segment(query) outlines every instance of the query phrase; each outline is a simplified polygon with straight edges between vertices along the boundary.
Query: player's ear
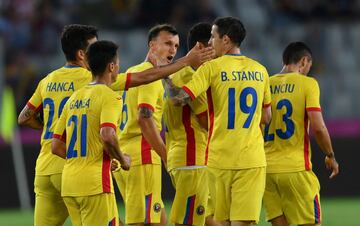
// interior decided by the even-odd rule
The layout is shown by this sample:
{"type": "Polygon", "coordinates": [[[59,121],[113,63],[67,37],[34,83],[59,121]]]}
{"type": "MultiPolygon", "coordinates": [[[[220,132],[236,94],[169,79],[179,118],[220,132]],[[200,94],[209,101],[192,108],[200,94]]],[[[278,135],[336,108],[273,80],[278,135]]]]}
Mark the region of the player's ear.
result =
{"type": "Polygon", "coordinates": [[[223,34],[222,40],[224,44],[229,44],[231,40],[230,40],[229,36],[225,34],[224,36],[223,34]]]}
{"type": "Polygon", "coordinates": [[[115,63],[114,62],[110,62],[108,65],[108,68],[110,72],[113,72],[115,69],[115,63]]]}
{"type": "Polygon", "coordinates": [[[76,53],[76,58],[82,61],[84,61],[86,58],[86,54],[84,50],[77,50],[76,53]]]}

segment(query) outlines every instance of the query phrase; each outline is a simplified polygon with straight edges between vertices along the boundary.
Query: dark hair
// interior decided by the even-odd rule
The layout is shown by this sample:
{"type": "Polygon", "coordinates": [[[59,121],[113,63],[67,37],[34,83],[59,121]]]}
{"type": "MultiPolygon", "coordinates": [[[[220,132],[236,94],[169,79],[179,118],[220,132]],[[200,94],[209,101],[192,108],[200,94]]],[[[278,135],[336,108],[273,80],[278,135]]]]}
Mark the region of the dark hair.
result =
{"type": "Polygon", "coordinates": [[[98,76],[105,72],[106,68],[109,63],[114,62],[116,61],[117,53],[118,46],[114,43],[110,41],[98,41],[90,45],[86,53],[87,60],[91,71],[93,75],[94,76],[98,76]]]}
{"type": "Polygon", "coordinates": [[[84,25],[76,24],[72,24],[70,25],[66,25],[63,30],[61,36],[61,45],[67,61],[75,61],[76,59],[76,52],[79,50],[83,50],[85,51],[88,46],[89,45],[88,40],[98,36],[97,33],[97,28],[93,26],[84,25]]]}
{"type": "Polygon", "coordinates": [[[165,31],[170,33],[174,35],[178,35],[178,33],[175,27],[169,24],[160,24],[153,27],[149,30],[148,37],[148,44],[155,38],[158,36],[161,31],[165,31]]]}
{"type": "Polygon", "coordinates": [[[246,31],[244,26],[240,20],[236,18],[232,17],[222,17],[215,19],[215,20],[213,24],[217,26],[219,35],[221,39],[224,35],[227,35],[230,39],[232,43],[239,47],[244,39],[246,35],[246,31]]]}
{"type": "Polygon", "coordinates": [[[301,42],[292,42],[286,47],[283,53],[283,64],[288,65],[297,63],[302,57],[307,56],[311,58],[312,57],[312,53],[310,49],[305,43],[301,42]]]}
{"type": "Polygon", "coordinates": [[[192,49],[196,44],[197,42],[201,42],[202,43],[206,46],[211,36],[211,24],[202,22],[196,24],[189,30],[187,40],[188,50],[192,49]]]}

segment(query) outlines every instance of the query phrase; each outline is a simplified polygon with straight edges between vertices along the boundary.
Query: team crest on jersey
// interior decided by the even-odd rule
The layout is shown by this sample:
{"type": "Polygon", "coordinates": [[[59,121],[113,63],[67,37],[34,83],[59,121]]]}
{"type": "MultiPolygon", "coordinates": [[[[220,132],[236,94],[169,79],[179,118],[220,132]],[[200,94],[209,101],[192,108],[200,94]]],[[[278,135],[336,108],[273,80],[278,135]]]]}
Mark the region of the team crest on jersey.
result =
{"type": "Polygon", "coordinates": [[[161,207],[160,203],[155,203],[153,207],[153,208],[156,213],[160,212],[161,208],[161,207]]]}
{"type": "Polygon", "coordinates": [[[205,210],[204,206],[200,205],[199,205],[196,210],[197,215],[203,215],[205,211],[205,210]]]}

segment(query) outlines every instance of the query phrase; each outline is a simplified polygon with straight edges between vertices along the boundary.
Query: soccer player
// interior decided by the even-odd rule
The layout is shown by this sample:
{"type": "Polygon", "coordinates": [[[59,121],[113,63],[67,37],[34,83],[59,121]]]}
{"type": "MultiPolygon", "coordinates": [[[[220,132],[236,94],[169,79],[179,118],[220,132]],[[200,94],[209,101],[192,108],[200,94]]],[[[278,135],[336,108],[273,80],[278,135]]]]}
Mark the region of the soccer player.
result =
{"type": "MultiPolygon", "coordinates": [[[[123,93],[124,104],[122,122],[120,126],[122,131],[120,135],[120,145],[123,151],[132,157],[132,166],[129,172],[118,171],[114,173],[119,188],[122,194],[125,204],[125,223],[131,225],[157,224],[166,225],[165,211],[161,195],[161,159],[166,165],[166,147],[160,135],[162,111],[164,91],[161,81],[156,81],[152,83],[131,89],[123,93]]],[[[169,65],[176,54],[179,43],[179,37],[177,31],[172,25],[166,24],[157,25],[150,29],[148,36],[148,42],[149,52],[153,52],[156,59],[169,65]]],[[[143,63],[139,64],[128,69],[127,73],[139,72],[155,66],[146,59],[143,63]]]]}
{"type": "Polygon", "coordinates": [[[79,226],[84,225],[109,225],[114,226],[118,225],[118,212],[112,182],[110,167],[110,159],[114,158],[119,161],[123,169],[128,170],[130,166],[130,157],[123,154],[119,148],[117,132],[121,116],[122,101],[120,96],[108,88],[116,79],[119,68],[119,59],[117,55],[117,45],[108,41],[99,41],[90,45],[86,54],[91,71],[94,78],[93,82],[78,90],[69,98],[55,127],[52,145],[52,152],[66,160],[62,175],[61,193],[70,215],[73,225],[79,226]],[[62,140],[66,140],[66,145],[62,140]]]}
{"type": "MultiPolygon", "coordinates": [[[[171,102],[171,98],[176,92],[173,87],[181,87],[191,79],[193,74],[198,67],[192,67],[188,66],[170,76],[171,81],[165,82],[166,98],[163,116],[166,128],[167,163],[167,167],[176,191],[170,214],[170,223],[178,225],[204,225],[207,210],[208,190],[208,186],[203,186],[208,184],[207,173],[205,163],[205,153],[207,137],[207,101],[205,92],[201,94],[198,98],[182,107],[174,106],[171,102]]],[[[199,41],[201,48],[207,47],[211,34],[211,25],[207,23],[198,23],[191,28],[188,34],[188,49],[191,49],[199,41]]]]}
{"type": "Polygon", "coordinates": [[[293,42],[288,45],[283,53],[283,70],[278,74],[270,77],[270,85],[273,115],[271,123],[264,129],[265,148],[267,163],[266,189],[264,196],[264,202],[266,213],[266,219],[276,226],[286,226],[290,224],[305,225],[320,225],[321,220],[320,197],[319,193],[320,187],[317,177],[312,171],[311,154],[309,135],[309,122],[314,132],[315,140],[326,155],[325,160],[326,168],[332,170],[331,179],[338,174],[339,167],[334,155],[329,135],[323,119],[319,100],[320,92],[317,81],[313,78],[307,76],[312,65],[312,52],[303,42],[293,42]]]}
{"type": "MultiPolygon", "coordinates": [[[[41,149],[37,160],[34,185],[36,194],[35,201],[34,223],[36,226],[49,225],[62,225],[68,215],[68,213],[60,194],[61,180],[61,174],[64,164],[64,160],[52,154],[50,144],[53,133],[54,126],[57,121],[66,102],[73,92],[91,82],[92,78],[91,73],[87,70],[88,66],[85,57],[85,51],[89,44],[97,41],[97,28],[90,26],[73,24],[64,27],[61,37],[61,44],[66,60],[66,65],[54,71],[40,81],[35,92],[21,112],[18,119],[19,124],[23,125],[36,129],[43,130],[41,138],[41,149]],[[44,112],[44,124],[39,120],[37,115],[40,110],[44,112]]],[[[180,59],[173,64],[165,67],[157,67],[143,72],[124,75],[119,75],[113,89],[119,90],[123,90],[133,86],[144,84],[166,76],[182,68],[191,64],[197,64],[201,61],[208,59],[211,55],[211,50],[199,50],[195,49],[192,53],[180,59]]]]}
{"type": "Polygon", "coordinates": [[[215,191],[210,191],[211,197],[215,197],[215,220],[220,221],[224,225],[249,225],[259,220],[262,199],[265,187],[265,163],[264,143],[261,130],[260,123],[268,123],[271,117],[269,80],[267,70],[259,63],[241,54],[240,46],[246,34],[244,26],[237,18],[230,17],[216,18],[212,27],[210,42],[214,47],[217,58],[200,66],[193,76],[191,81],[184,85],[182,90],[173,100],[175,104],[185,104],[196,98],[203,92],[207,91],[209,114],[209,132],[208,145],[206,151],[208,169],[211,175],[215,177],[215,191]]]}

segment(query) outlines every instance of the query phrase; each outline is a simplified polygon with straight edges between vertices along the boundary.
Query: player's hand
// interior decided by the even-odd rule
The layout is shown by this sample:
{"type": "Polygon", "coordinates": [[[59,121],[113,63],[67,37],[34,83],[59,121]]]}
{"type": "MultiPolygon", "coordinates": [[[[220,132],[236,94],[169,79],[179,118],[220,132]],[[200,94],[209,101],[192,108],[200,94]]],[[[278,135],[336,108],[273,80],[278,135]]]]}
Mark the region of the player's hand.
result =
{"type": "Polygon", "coordinates": [[[112,159],[111,162],[111,171],[117,172],[116,171],[120,170],[121,166],[120,162],[116,159],[112,159]]]}
{"type": "Polygon", "coordinates": [[[326,156],[325,159],[325,163],[326,167],[328,170],[332,170],[332,172],[330,176],[328,177],[331,179],[335,177],[339,172],[339,165],[336,160],[334,156],[330,157],[326,156]]]}
{"type": "Polygon", "coordinates": [[[198,42],[188,53],[186,56],[187,57],[189,61],[189,65],[193,67],[197,67],[203,63],[212,59],[215,58],[215,51],[213,47],[200,48],[200,46],[198,42]]]}
{"type": "Polygon", "coordinates": [[[121,164],[121,168],[124,170],[129,170],[130,168],[131,163],[131,159],[130,155],[126,154],[123,154],[123,160],[121,164]]]}

